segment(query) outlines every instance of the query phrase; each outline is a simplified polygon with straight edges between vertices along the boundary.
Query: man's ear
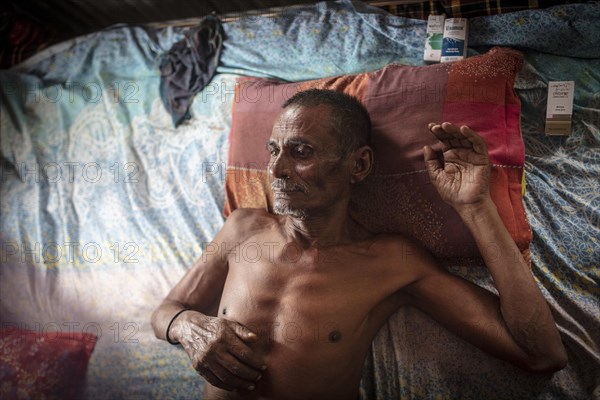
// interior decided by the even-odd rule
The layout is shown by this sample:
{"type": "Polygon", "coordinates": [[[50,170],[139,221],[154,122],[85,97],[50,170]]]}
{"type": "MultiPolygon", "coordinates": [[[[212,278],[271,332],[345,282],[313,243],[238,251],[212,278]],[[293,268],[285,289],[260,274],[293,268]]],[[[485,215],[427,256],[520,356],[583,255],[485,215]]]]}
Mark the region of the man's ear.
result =
{"type": "Polygon", "coordinates": [[[370,173],[373,167],[374,158],[373,157],[373,151],[371,147],[365,145],[355,150],[352,156],[353,166],[351,175],[350,180],[352,184],[359,182],[365,179],[370,173]]]}

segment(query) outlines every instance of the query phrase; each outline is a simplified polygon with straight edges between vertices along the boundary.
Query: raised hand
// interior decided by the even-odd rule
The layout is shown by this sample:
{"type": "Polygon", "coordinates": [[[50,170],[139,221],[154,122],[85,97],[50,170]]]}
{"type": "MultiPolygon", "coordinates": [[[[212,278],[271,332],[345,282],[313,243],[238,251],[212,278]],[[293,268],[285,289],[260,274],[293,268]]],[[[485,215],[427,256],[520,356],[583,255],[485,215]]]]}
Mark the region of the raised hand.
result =
{"type": "Polygon", "coordinates": [[[193,367],[212,385],[229,391],[240,390],[253,390],[257,381],[261,379],[262,373],[266,368],[262,360],[249,345],[258,339],[256,335],[241,324],[221,318],[211,317],[192,311],[187,311],[176,320],[177,324],[173,326],[172,330],[192,361],[193,367]]]}
{"type": "Polygon", "coordinates": [[[466,207],[476,206],[485,202],[490,199],[489,190],[489,183],[491,166],[485,142],[476,132],[464,125],[459,127],[447,122],[441,124],[429,123],[428,128],[442,144],[442,156],[438,158],[433,149],[428,146],[424,146],[424,159],[432,182],[443,200],[459,211],[466,207]]]}

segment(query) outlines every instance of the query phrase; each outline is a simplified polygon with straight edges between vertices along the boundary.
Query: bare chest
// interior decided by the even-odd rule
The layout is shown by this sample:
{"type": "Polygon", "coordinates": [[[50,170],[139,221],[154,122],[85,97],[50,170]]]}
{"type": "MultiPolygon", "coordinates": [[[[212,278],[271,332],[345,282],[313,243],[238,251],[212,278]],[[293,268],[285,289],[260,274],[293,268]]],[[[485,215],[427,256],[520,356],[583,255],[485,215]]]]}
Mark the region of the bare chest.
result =
{"type": "Polygon", "coordinates": [[[304,250],[298,246],[269,238],[240,244],[236,250],[228,253],[229,271],[223,291],[219,308],[219,316],[237,321],[256,333],[260,339],[252,345],[254,350],[263,353],[268,367],[268,372],[257,386],[255,393],[259,397],[283,399],[296,392],[301,399],[322,398],[353,398],[356,392],[365,355],[374,336],[385,319],[378,311],[395,290],[396,284],[380,266],[381,259],[365,250],[340,247],[317,250],[313,249],[304,250]],[[309,387],[305,382],[313,382],[309,387]]]}
{"type": "Polygon", "coordinates": [[[378,269],[370,255],[353,252],[346,248],[334,248],[325,250],[303,249],[293,243],[264,240],[243,243],[229,253],[229,274],[226,281],[219,310],[219,316],[233,319],[246,325],[262,337],[268,337],[269,342],[289,345],[339,343],[345,342],[364,334],[372,327],[367,323],[370,312],[392,292],[391,286],[386,289],[387,278],[378,274],[378,269]]]}

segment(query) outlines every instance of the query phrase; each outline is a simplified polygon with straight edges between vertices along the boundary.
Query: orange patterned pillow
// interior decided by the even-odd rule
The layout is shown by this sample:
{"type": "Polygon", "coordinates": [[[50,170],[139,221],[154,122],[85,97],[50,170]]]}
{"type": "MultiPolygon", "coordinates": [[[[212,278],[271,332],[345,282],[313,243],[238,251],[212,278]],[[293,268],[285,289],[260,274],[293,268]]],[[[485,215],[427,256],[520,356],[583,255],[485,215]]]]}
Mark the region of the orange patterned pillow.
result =
{"type": "MultiPolygon", "coordinates": [[[[438,146],[436,140],[427,128],[427,123],[445,121],[468,125],[484,137],[492,160],[491,195],[507,228],[520,249],[527,259],[531,235],[522,200],[522,181],[524,161],[524,145],[520,131],[520,103],[513,90],[514,79],[522,64],[522,54],[511,49],[496,48],[483,55],[452,63],[418,66],[392,65],[374,72],[295,83],[285,83],[257,78],[241,78],[238,82],[234,103],[226,184],[226,215],[238,207],[256,207],[272,209],[267,168],[269,157],[265,144],[284,101],[298,91],[314,87],[338,90],[355,96],[361,100],[370,113],[373,126],[372,143],[376,162],[374,172],[363,182],[355,187],[351,203],[351,212],[355,219],[374,232],[403,233],[413,236],[438,257],[452,263],[480,260],[480,254],[470,233],[454,210],[443,202],[429,181],[423,160],[424,144],[438,146]]],[[[494,251],[492,242],[489,251],[494,251]]]]}

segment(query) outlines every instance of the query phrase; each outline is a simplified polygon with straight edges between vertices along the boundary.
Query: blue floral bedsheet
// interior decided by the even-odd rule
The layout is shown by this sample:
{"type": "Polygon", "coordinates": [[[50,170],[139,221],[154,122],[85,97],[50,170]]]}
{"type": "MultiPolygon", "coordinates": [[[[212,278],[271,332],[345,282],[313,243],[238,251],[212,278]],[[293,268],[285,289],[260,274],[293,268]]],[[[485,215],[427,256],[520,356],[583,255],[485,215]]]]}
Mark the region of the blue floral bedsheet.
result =
{"type": "MultiPolygon", "coordinates": [[[[236,75],[265,76],[288,80],[301,80],[378,69],[391,62],[421,65],[425,22],[392,16],[364,5],[343,1],[302,7],[273,16],[244,18],[224,25],[227,38],[216,78],[194,101],[191,121],[175,130],[158,96],[160,58],[182,36],[183,28],[149,29],[119,26],[54,46],[9,71],[0,71],[0,173],[1,255],[0,264],[0,319],[3,325],[35,329],[79,329],[101,336],[89,366],[85,396],[90,399],[141,398],[200,398],[203,382],[191,368],[184,351],[154,339],[149,324],[150,312],[199,256],[203,244],[214,236],[223,223],[224,182],[233,92],[236,75]]],[[[595,4],[581,4],[472,19],[469,38],[471,55],[497,44],[522,49],[527,61],[515,85],[522,102],[522,128],[526,146],[526,206],[533,233],[532,254],[534,273],[553,309],[570,356],[569,367],[551,377],[531,377],[464,344],[414,310],[400,310],[380,332],[367,362],[361,389],[362,398],[508,398],[590,398],[600,383],[600,329],[599,288],[600,164],[600,10],[595,4]],[[543,133],[548,80],[576,80],[573,134],[569,137],[546,137],[543,133]],[[565,39],[560,42],[547,40],[552,31],[565,39]]],[[[488,288],[491,284],[486,270],[457,267],[453,271],[488,288]]]]}

